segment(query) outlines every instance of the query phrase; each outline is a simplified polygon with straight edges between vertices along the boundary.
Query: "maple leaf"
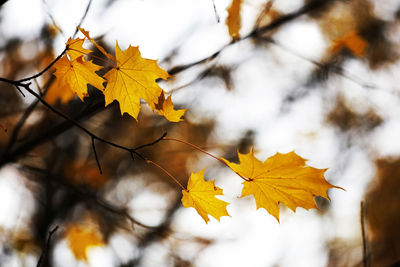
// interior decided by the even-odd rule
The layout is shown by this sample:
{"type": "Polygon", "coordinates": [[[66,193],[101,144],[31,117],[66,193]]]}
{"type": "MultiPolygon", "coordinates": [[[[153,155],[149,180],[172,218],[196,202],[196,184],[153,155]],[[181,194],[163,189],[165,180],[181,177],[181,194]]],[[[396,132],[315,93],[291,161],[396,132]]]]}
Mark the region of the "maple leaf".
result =
{"type": "Polygon", "coordinates": [[[73,224],[67,228],[66,234],[68,245],[74,255],[76,259],[81,260],[88,261],[88,257],[87,253],[90,248],[101,246],[104,246],[105,244],[101,235],[96,227],[89,225],[77,224],[73,224]]]}
{"type": "Polygon", "coordinates": [[[121,114],[126,112],[136,119],[140,110],[140,99],[145,100],[150,107],[154,110],[155,106],[158,102],[158,98],[163,91],[155,81],[159,78],[166,79],[171,76],[164,70],[157,65],[157,61],[142,58],[138,47],[129,46],[125,51],[122,51],[116,42],[116,66],[106,73],[104,76],[107,80],[107,84],[104,91],[106,106],[116,100],[120,103],[121,114]]]}
{"type": "Polygon", "coordinates": [[[86,38],[88,38],[89,41],[104,55],[109,59],[114,62],[116,61],[115,57],[112,55],[106,52],[105,49],[101,46],[96,43],[93,38],[90,37],[89,32],[80,27],[78,27],[82,34],[84,34],[86,38]]]}
{"type": "Polygon", "coordinates": [[[70,59],[73,60],[74,60],[80,57],[80,56],[87,55],[94,51],[87,49],[83,48],[84,39],[76,38],[78,39],[71,39],[70,37],[66,43],[67,47],[68,45],[67,53],[70,59]]]}
{"type": "Polygon", "coordinates": [[[232,170],[247,180],[243,182],[244,187],[242,191],[241,198],[252,194],[256,200],[257,209],[264,208],[279,221],[279,203],[283,203],[295,212],[296,207],[302,207],[306,209],[317,208],[314,197],[319,196],[329,199],[326,191],[330,188],[342,188],[332,185],[325,180],[324,174],[327,169],[318,169],[305,165],[306,160],[297,155],[295,152],[284,154],[278,153],[270,157],[263,162],[254,157],[254,153],[252,149],[248,154],[237,153],[241,164],[232,163],[222,157],[222,159],[232,170]]]}
{"type": "MultiPolygon", "coordinates": [[[[54,74],[56,76],[56,80],[54,82],[54,86],[58,88],[58,90],[66,90],[71,89],[83,102],[83,98],[88,95],[87,90],[87,84],[90,84],[94,86],[99,89],[103,88],[104,79],[97,75],[95,72],[101,69],[102,67],[94,64],[90,61],[86,61],[82,56],[72,60],[68,59],[67,56],[64,56],[54,64],[56,71],[54,74]]],[[[63,94],[60,92],[61,96],[63,94]]],[[[65,94],[70,94],[66,92],[65,94]]],[[[63,96],[66,98],[68,96],[63,96]]]]}
{"type": "Polygon", "coordinates": [[[367,43],[363,38],[358,35],[356,31],[351,31],[349,32],[343,36],[333,41],[333,44],[330,49],[332,53],[335,53],[339,51],[344,48],[347,48],[354,55],[358,57],[362,57],[364,54],[368,44],[367,43]]]}
{"type": "Polygon", "coordinates": [[[170,95],[165,101],[165,96],[164,92],[162,92],[158,99],[158,104],[154,106],[156,107],[157,113],[163,116],[168,120],[172,122],[177,122],[182,121],[184,120],[180,118],[185,114],[186,109],[175,110],[170,95]]]}
{"type": "MultiPolygon", "coordinates": [[[[141,109],[140,103],[140,99],[145,100],[150,107],[154,110],[158,102],[158,98],[164,92],[155,81],[160,78],[165,79],[171,76],[167,72],[158,66],[157,60],[153,60],[142,58],[138,47],[130,46],[123,52],[116,41],[115,57],[107,52],[90,37],[89,32],[79,27],[78,28],[96,47],[103,54],[111,61],[113,68],[106,73],[104,77],[107,81],[107,85],[103,92],[105,96],[105,106],[110,104],[115,100],[119,101],[121,114],[127,113],[136,119],[141,109]]],[[[169,106],[165,106],[169,108],[167,113],[170,118],[177,119],[173,117],[169,106]]],[[[162,111],[160,113],[166,113],[162,111]]]]}
{"type": "Polygon", "coordinates": [[[214,180],[210,181],[204,181],[204,169],[196,173],[192,173],[189,179],[188,183],[187,190],[182,190],[183,197],[181,201],[184,207],[191,207],[195,208],[199,215],[203,218],[206,223],[208,223],[209,219],[208,215],[211,215],[219,221],[221,216],[230,216],[227,211],[226,206],[230,204],[215,197],[215,195],[223,195],[222,190],[214,185],[214,180]]]}
{"type": "Polygon", "coordinates": [[[241,27],[241,17],[240,13],[241,7],[243,0],[232,0],[232,2],[229,8],[228,9],[228,16],[226,20],[226,24],[228,27],[229,33],[232,38],[232,39],[236,39],[240,38],[240,36],[239,32],[241,27]]]}

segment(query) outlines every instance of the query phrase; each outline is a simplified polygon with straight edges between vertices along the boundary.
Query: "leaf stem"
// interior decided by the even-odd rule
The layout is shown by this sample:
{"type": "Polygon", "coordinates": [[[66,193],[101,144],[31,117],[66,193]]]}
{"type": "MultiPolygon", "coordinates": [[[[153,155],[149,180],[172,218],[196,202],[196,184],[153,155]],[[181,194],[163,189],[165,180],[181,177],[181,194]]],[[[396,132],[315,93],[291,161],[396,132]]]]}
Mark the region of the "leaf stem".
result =
{"type": "MultiPolygon", "coordinates": [[[[233,171],[229,164],[221,158],[215,156],[201,148],[193,144],[183,140],[172,138],[167,137],[163,137],[162,140],[173,141],[179,142],[187,145],[190,146],[195,149],[217,160],[222,163],[228,167],[233,171]]],[[[250,181],[250,179],[244,177],[238,173],[234,171],[236,174],[244,180],[246,181],[250,181]]]]}
{"type": "Polygon", "coordinates": [[[174,179],[172,180],[182,188],[180,189],[187,191],[187,190],[174,176],[160,165],[150,160],[146,160],[146,163],[151,164],[157,167],[161,170],[171,178],[174,179]]]}
{"type": "Polygon", "coordinates": [[[84,55],[91,56],[89,57],[95,58],[113,67],[114,68],[118,67],[115,65],[117,64],[113,64],[115,63],[108,60],[106,60],[100,57],[90,54],[82,53],[84,52],[74,49],[67,49],[70,51],[74,51],[80,53],[84,55]]]}

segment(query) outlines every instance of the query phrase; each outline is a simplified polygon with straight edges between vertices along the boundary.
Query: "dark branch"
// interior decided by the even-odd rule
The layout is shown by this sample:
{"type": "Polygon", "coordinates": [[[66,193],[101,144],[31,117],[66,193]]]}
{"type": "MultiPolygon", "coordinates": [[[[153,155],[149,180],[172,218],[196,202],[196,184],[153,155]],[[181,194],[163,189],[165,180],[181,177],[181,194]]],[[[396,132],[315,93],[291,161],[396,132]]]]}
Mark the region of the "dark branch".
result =
{"type": "Polygon", "coordinates": [[[74,33],[73,37],[74,39],[79,30],[79,26],[80,28],[87,15],[91,5],[92,1],[93,0],[89,0],[88,4],[84,13],[74,33]]]}
{"type": "MultiPolygon", "coordinates": [[[[44,69],[40,72],[32,76],[16,81],[11,81],[12,84],[16,85],[20,84],[22,87],[22,83],[39,77],[49,70],[57,61],[61,59],[61,57],[65,54],[68,49],[68,47],[67,45],[60,55],[58,55],[56,59],[55,59],[44,69]]],[[[10,83],[10,80],[7,81],[10,83]]]]}
{"type": "Polygon", "coordinates": [[[39,259],[37,264],[36,267],[40,267],[45,260],[43,260],[47,257],[50,246],[50,242],[53,235],[57,230],[58,229],[58,225],[56,225],[53,229],[49,231],[47,240],[39,259]]]}
{"type": "Polygon", "coordinates": [[[92,146],[94,154],[96,161],[100,174],[102,174],[102,171],[100,163],[98,157],[95,146],[95,141],[94,137],[91,138],[92,144],[92,146]]]}

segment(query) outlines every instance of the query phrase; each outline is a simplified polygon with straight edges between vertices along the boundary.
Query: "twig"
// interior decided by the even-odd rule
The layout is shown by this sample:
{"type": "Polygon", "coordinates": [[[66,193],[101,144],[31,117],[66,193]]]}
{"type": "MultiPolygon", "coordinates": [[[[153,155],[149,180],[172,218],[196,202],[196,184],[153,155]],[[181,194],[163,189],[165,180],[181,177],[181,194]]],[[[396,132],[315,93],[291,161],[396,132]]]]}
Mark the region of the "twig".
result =
{"type": "Polygon", "coordinates": [[[220,18],[217,11],[216,7],[215,2],[216,1],[212,0],[214,11],[216,18],[218,24],[220,22],[220,18]]]}
{"type": "Polygon", "coordinates": [[[136,151],[146,147],[151,146],[161,141],[162,139],[163,141],[163,138],[167,136],[167,132],[164,132],[161,137],[160,137],[154,141],[150,143],[142,145],[139,146],[133,149],[134,150],[136,151]]]}
{"type": "Polygon", "coordinates": [[[11,136],[6,148],[5,149],[3,155],[7,155],[8,153],[15,143],[18,137],[18,134],[21,129],[25,123],[27,119],[40,101],[36,100],[30,104],[24,112],[22,116],[16,125],[13,129],[11,136]]]}
{"type": "Polygon", "coordinates": [[[100,174],[102,174],[102,170],[98,157],[95,146],[95,141],[94,137],[91,137],[92,145],[93,150],[96,161],[100,174]]]}
{"type": "Polygon", "coordinates": [[[188,64],[176,66],[167,71],[173,75],[183,71],[197,65],[211,60],[218,56],[221,52],[232,44],[256,37],[273,30],[293,20],[319,8],[321,8],[338,0],[315,0],[305,5],[301,8],[296,11],[287,14],[280,17],[273,21],[269,24],[260,28],[256,28],[246,35],[240,38],[234,39],[230,42],[226,44],[219,49],[211,55],[203,58],[199,60],[188,64]]]}
{"type": "Polygon", "coordinates": [[[74,39],[79,30],[78,28],[81,26],[87,15],[91,5],[92,1],[93,0],[89,0],[88,4],[84,13],[79,23],[78,22],[78,26],[77,26],[75,31],[73,35],[73,37],[74,39]]]}
{"type": "MultiPolygon", "coordinates": [[[[68,46],[66,46],[62,53],[58,55],[56,59],[55,59],[44,69],[40,72],[32,76],[16,81],[16,83],[14,81],[13,85],[14,84],[21,84],[22,87],[22,84],[24,82],[26,82],[39,77],[49,70],[57,61],[61,59],[61,57],[65,54],[68,49],[68,46]]],[[[3,78],[0,78],[0,80],[5,81],[3,78]]],[[[11,80],[8,80],[9,84],[11,80]]]]}
{"type": "Polygon", "coordinates": [[[367,238],[368,239],[365,227],[365,222],[366,210],[364,206],[364,202],[362,201],[361,200],[360,207],[360,220],[362,236],[363,246],[363,265],[364,267],[368,267],[370,266],[369,257],[368,242],[367,238]]]}
{"type": "Polygon", "coordinates": [[[57,230],[58,229],[58,225],[56,225],[53,229],[49,231],[47,240],[39,259],[37,264],[36,267],[40,267],[44,261],[45,258],[47,257],[48,251],[50,247],[50,242],[53,235],[57,230]]]}
{"type": "MultiPolygon", "coordinates": [[[[277,42],[273,39],[269,37],[263,38],[265,37],[257,37],[257,39],[271,44],[276,46],[277,47],[290,54],[308,62],[321,69],[325,69],[325,65],[322,63],[304,56],[292,50],[277,42]]],[[[332,71],[338,75],[362,87],[368,88],[371,89],[376,89],[376,86],[371,84],[366,83],[361,80],[354,77],[346,71],[343,67],[335,65],[334,64],[331,68],[332,71]]]]}

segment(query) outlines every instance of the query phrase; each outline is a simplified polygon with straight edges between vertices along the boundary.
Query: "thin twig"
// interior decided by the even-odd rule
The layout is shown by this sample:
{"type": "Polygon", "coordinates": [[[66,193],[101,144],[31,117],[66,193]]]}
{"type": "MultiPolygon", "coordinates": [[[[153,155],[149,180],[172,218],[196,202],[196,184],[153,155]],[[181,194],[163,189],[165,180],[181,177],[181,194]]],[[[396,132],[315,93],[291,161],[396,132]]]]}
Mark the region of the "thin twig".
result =
{"type": "MultiPolygon", "coordinates": [[[[57,61],[61,59],[61,57],[65,54],[69,47],[67,45],[60,55],[58,55],[56,59],[55,59],[44,69],[40,72],[32,76],[25,78],[22,79],[17,81],[14,81],[14,85],[15,83],[23,85],[21,84],[24,82],[26,82],[39,77],[49,70],[57,61]]],[[[4,81],[1,77],[0,80],[4,81]]],[[[7,81],[10,83],[10,80],[7,81]]]]}
{"type": "Polygon", "coordinates": [[[45,258],[47,257],[48,251],[50,247],[50,242],[53,235],[57,230],[58,229],[58,225],[56,225],[53,229],[49,231],[47,240],[39,259],[37,264],[36,267],[40,267],[44,261],[45,258]]]}
{"type": "Polygon", "coordinates": [[[94,137],[91,137],[92,145],[93,150],[96,161],[100,174],[102,174],[102,170],[98,157],[96,150],[95,144],[95,140],[94,137]]]}
{"type": "Polygon", "coordinates": [[[217,11],[216,7],[215,2],[216,1],[212,0],[214,11],[216,18],[218,24],[220,22],[220,18],[217,11]]]}
{"type": "Polygon", "coordinates": [[[6,148],[5,149],[3,155],[7,155],[17,140],[19,132],[25,123],[27,119],[33,111],[39,102],[40,101],[36,100],[30,104],[24,112],[20,119],[16,125],[13,129],[11,136],[6,148]]]}
{"type": "Polygon", "coordinates": [[[369,261],[368,241],[368,239],[365,227],[365,220],[366,212],[363,201],[361,201],[360,206],[360,220],[362,236],[363,246],[363,265],[364,267],[368,267],[370,266],[369,261]]]}
{"type": "Polygon", "coordinates": [[[263,34],[271,31],[308,13],[316,10],[336,1],[338,0],[315,0],[305,5],[296,11],[289,13],[278,18],[267,25],[253,30],[246,35],[236,39],[231,40],[231,41],[223,46],[211,55],[203,58],[199,60],[188,64],[176,66],[167,71],[172,75],[173,75],[188,69],[197,65],[211,60],[218,56],[222,51],[231,45],[235,43],[243,41],[251,38],[258,37],[263,34]]]}
{"type": "Polygon", "coordinates": [[[19,87],[18,86],[16,87],[20,94],[25,98],[25,95],[19,87]]]}
{"type": "Polygon", "coordinates": [[[88,4],[84,13],[79,23],[78,22],[78,26],[77,26],[72,38],[76,38],[75,37],[79,30],[78,28],[81,27],[81,26],[87,15],[91,5],[92,1],[93,0],[89,0],[88,4]]]}
{"type": "Polygon", "coordinates": [[[143,159],[144,159],[142,155],[135,151],[135,149],[125,147],[105,139],[98,136],[93,133],[76,121],[53,107],[46,101],[43,99],[34,91],[29,87],[29,84],[25,84],[17,82],[15,83],[17,83],[37,99],[45,106],[60,117],[65,118],[63,119],[67,120],[73,124],[82,131],[84,132],[92,138],[97,139],[97,140],[107,144],[126,151],[131,152],[143,159]]]}
{"type": "Polygon", "coordinates": [[[133,149],[134,150],[136,151],[149,146],[152,146],[157,143],[161,141],[161,139],[162,141],[165,136],[166,138],[167,132],[164,132],[161,137],[160,137],[154,141],[150,143],[142,145],[139,146],[133,149]]]}

